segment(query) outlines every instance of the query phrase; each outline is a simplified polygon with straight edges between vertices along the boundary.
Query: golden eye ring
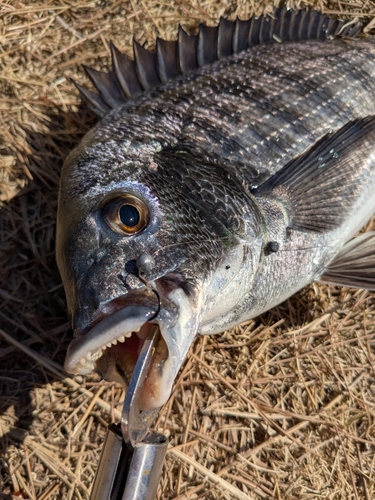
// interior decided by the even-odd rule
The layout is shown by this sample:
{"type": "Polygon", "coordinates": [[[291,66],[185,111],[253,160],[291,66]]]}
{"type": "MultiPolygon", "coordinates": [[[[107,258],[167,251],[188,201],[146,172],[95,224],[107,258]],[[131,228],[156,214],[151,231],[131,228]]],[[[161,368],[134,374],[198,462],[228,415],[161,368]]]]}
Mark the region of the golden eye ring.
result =
{"type": "Polygon", "coordinates": [[[108,201],[103,208],[103,216],[106,222],[112,230],[122,235],[131,236],[140,233],[147,225],[149,221],[149,209],[143,201],[131,194],[122,194],[108,201]]]}

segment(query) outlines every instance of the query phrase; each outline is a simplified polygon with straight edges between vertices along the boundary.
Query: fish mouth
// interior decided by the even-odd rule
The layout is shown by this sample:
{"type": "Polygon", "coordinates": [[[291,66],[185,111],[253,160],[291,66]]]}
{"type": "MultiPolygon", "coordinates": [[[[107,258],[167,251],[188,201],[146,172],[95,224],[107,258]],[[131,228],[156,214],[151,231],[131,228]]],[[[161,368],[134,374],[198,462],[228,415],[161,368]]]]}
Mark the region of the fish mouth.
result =
{"type": "Polygon", "coordinates": [[[158,293],[151,289],[144,289],[126,294],[123,305],[119,299],[107,304],[97,320],[85,328],[69,345],[64,367],[68,373],[86,375],[97,372],[106,380],[119,382],[126,387],[129,383],[143,345],[152,328],[155,335],[160,331],[159,341],[155,348],[145,382],[143,384],[138,407],[143,410],[161,407],[169,397],[175,377],[184,360],[187,350],[197,331],[189,301],[182,289],[176,289],[166,297],[160,297],[158,293]]]}

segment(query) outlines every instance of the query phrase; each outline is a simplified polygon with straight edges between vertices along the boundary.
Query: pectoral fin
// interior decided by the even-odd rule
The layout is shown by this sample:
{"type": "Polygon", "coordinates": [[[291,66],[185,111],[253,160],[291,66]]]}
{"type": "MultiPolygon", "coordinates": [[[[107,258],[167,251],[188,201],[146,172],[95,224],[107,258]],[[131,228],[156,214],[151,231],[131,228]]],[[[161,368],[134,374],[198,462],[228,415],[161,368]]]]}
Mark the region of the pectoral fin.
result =
{"type": "Polygon", "coordinates": [[[344,221],[351,217],[354,221],[350,223],[347,237],[357,231],[375,211],[375,205],[370,186],[375,183],[375,115],[352,121],[336,132],[327,134],[300,156],[294,159],[252,193],[257,197],[267,197],[280,201],[285,208],[291,228],[302,231],[326,232],[340,227],[344,221]]]}
{"type": "Polygon", "coordinates": [[[375,232],[371,231],[360,235],[347,242],[336,257],[331,263],[320,279],[321,282],[350,287],[367,289],[371,290],[375,290],[375,232]]]}

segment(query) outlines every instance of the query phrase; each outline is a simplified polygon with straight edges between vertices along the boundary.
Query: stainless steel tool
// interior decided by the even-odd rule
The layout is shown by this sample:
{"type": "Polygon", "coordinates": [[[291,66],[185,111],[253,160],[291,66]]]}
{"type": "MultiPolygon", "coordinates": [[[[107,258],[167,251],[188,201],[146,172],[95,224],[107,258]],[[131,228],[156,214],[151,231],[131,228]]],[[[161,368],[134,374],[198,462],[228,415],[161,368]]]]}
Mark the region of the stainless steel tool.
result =
{"type": "Polygon", "coordinates": [[[138,403],[141,389],[146,377],[156,347],[160,336],[160,330],[156,327],[151,329],[145,341],[135,367],[125,398],[120,425],[111,424],[108,428],[98,469],[91,493],[90,500],[154,500],[168,444],[167,439],[164,435],[150,430],[150,426],[159,412],[159,408],[140,412],[138,403]]]}

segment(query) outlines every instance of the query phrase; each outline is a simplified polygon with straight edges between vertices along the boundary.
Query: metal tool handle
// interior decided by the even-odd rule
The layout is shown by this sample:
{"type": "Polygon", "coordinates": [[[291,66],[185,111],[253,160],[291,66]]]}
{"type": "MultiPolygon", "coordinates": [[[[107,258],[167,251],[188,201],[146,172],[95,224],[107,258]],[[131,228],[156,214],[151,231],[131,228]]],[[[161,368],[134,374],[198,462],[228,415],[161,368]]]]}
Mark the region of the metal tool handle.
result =
{"type": "Polygon", "coordinates": [[[112,424],[108,427],[98,468],[89,500],[154,500],[168,444],[166,436],[152,431],[143,441],[130,449],[123,440],[120,426],[112,424]]]}
{"type": "Polygon", "coordinates": [[[108,427],[98,467],[91,493],[90,500],[121,500],[129,470],[130,464],[133,454],[133,450],[129,449],[124,443],[120,427],[114,424],[112,424],[108,427]]]}
{"type": "Polygon", "coordinates": [[[166,437],[162,434],[152,432],[144,441],[136,445],[133,452],[125,488],[122,500],[154,500],[161,474],[168,445],[166,437]]]}

